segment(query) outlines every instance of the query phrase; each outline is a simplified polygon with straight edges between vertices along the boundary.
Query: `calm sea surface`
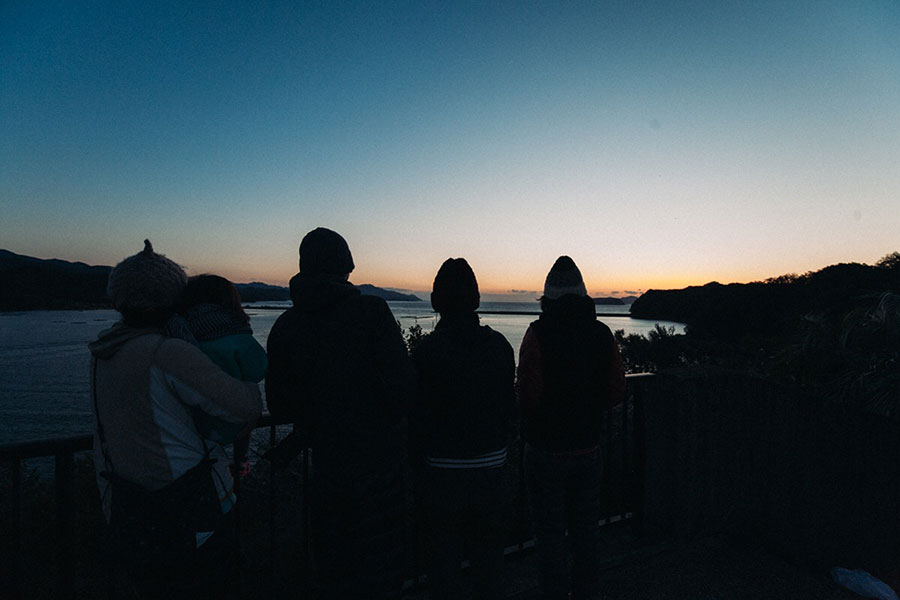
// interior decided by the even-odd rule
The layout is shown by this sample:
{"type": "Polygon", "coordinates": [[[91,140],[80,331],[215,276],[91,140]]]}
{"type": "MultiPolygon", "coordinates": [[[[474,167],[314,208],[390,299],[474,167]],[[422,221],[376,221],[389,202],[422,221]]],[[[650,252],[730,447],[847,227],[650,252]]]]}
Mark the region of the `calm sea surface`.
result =
{"type": "MultiPolygon", "coordinates": [[[[86,344],[117,320],[117,313],[110,310],[90,311],[37,311],[0,314],[0,443],[50,438],[91,432],[93,428],[89,389],[89,354],[86,344]]],[[[505,335],[517,352],[528,325],[537,315],[505,315],[483,314],[480,321],[505,335]]],[[[437,320],[428,302],[390,302],[390,307],[404,329],[418,323],[426,331],[432,330],[437,320]]],[[[656,321],[630,319],[627,306],[599,306],[600,319],[612,329],[623,329],[628,333],[646,333],[655,327],[656,321]]],[[[273,308],[263,308],[252,305],[248,310],[255,336],[264,347],[273,322],[290,303],[258,303],[273,308]]],[[[481,311],[539,311],[538,302],[526,303],[483,303],[481,311]]],[[[684,328],[678,323],[660,322],[681,332],[684,328]]]]}

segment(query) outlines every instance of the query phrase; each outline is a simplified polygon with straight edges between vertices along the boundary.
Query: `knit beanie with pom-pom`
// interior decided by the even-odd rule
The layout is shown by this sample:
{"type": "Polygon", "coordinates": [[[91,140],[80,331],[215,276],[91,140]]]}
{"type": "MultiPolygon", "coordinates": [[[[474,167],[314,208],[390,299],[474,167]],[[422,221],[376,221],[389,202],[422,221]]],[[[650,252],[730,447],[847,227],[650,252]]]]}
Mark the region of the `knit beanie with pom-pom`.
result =
{"type": "Polygon", "coordinates": [[[543,296],[551,301],[567,295],[587,296],[586,288],[580,271],[574,262],[569,256],[563,255],[556,260],[548,274],[545,281],[543,296]]]}
{"type": "Polygon", "coordinates": [[[175,307],[187,282],[186,272],[177,263],[154,251],[150,240],[144,240],[145,246],[142,251],[121,261],[111,271],[108,279],[107,292],[116,309],[147,310],[175,307]]]}

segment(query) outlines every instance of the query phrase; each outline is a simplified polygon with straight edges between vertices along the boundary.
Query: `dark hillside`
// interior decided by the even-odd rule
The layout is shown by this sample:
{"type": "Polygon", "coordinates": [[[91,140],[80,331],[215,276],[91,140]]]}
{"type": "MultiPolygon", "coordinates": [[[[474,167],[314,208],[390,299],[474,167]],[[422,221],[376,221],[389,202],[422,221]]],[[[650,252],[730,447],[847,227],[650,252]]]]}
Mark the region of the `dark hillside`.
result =
{"type": "Polygon", "coordinates": [[[275,286],[259,282],[254,282],[245,284],[235,284],[240,294],[242,302],[275,301],[283,301],[290,300],[290,292],[287,287],[275,286]]]}
{"type": "Polygon", "coordinates": [[[7,311],[43,309],[71,309],[104,308],[111,306],[105,294],[107,281],[111,266],[91,266],[78,262],[74,263],[56,259],[45,260],[16,254],[5,250],[0,250],[0,310],[7,311]]]}
{"type": "MultiPolygon", "coordinates": [[[[84,309],[110,308],[111,304],[105,294],[111,266],[92,266],[79,262],[72,262],[56,259],[42,259],[21,255],[0,248],[0,311],[84,309]]],[[[289,288],[257,282],[245,284],[236,284],[244,302],[290,300],[289,288]]],[[[392,291],[367,284],[357,286],[363,294],[375,295],[391,301],[401,300],[414,301],[420,299],[416,296],[392,291]]]]}
{"type": "Polygon", "coordinates": [[[886,291],[900,292],[900,256],[895,253],[885,257],[875,265],[844,263],[830,266],[802,275],[785,275],[762,282],[723,284],[713,282],[700,286],[693,286],[678,290],[649,290],[634,302],[631,308],[631,317],[670,320],[686,323],[690,333],[699,337],[734,341],[765,337],[780,337],[794,333],[802,326],[803,317],[846,308],[862,300],[876,297],[886,291]]]}

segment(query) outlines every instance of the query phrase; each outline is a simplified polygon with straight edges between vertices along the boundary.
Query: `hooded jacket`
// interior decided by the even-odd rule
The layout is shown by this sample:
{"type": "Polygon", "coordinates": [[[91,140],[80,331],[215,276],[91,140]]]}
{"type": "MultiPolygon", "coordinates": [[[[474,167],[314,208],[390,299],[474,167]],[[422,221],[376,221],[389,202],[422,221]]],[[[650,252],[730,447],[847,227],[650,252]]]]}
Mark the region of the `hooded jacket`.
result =
{"type": "Polygon", "coordinates": [[[504,463],[511,425],[516,411],[514,384],[515,364],[512,347],[502,334],[480,324],[475,312],[461,315],[443,316],[432,333],[422,339],[413,352],[419,386],[412,433],[414,451],[422,454],[426,463],[447,468],[471,468],[481,466],[498,466],[504,463]],[[474,457],[489,457],[500,455],[503,459],[476,461],[474,457]]]}
{"type": "Polygon", "coordinates": [[[411,396],[413,377],[406,348],[398,325],[385,301],[379,297],[361,295],[357,288],[339,275],[299,273],[289,282],[293,306],[278,318],[270,331],[267,347],[269,366],[266,377],[266,397],[269,410],[274,416],[293,420],[314,450],[317,475],[349,485],[363,475],[398,467],[405,451],[405,424],[411,396]]]}
{"type": "MultiPolygon", "coordinates": [[[[136,329],[120,323],[102,333],[90,346],[94,370],[95,417],[103,427],[105,442],[102,446],[98,433],[94,437],[94,458],[104,510],[108,520],[112,497],[108,482],[98,474],[103,471],[110,471],[149,490],[160,489],[199,463],[204,456],[204,444],[194,424],[191,411],[198,410],[232,424],[256,420],[262,411],[258,384],[241,382],[222,371],[199,349],[184,340],[166,337],[155,329],[136,329]]],[[[225,512],[231,507],[233,482],[225,452],[219,445],[207,443],[211,458],[216,459],[213,468],[214,480],[225,512]]]]}
{"type": "Polygon", "coordinates": [[[523,437],[531,445],[542,450],[557,453],[573,452],[596,447],[600,441],[606,410],[622,402],[625,389],[625,378],[618,346],[610,329],[596,318],[596,309],[591,298],[569,294],[555,300],[527,330],[520,347],[517,386],[518,397],[523,419],[523,437]]]}

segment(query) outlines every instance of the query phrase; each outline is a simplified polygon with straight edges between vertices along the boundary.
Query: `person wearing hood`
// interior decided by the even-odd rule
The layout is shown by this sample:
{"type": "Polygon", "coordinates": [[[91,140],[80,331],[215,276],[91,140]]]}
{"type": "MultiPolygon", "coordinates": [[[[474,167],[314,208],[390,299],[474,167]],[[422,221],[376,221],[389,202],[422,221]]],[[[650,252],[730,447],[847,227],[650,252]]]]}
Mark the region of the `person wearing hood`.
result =
{"type": "Polygon", "coordinates": [[[179,265],[157,252],[147,239],[143,251],[120,262],[109,275],[107,292],[122,319],[89,345],[92,356],[92,395],[97,429],[94,438],[94,461],[103,509],[109,525],[109,549],[112,560],[122,566],[144,597],[227,596],[234,539],[229,514],[236,500],[226,454],[220,445],[207,443],[198,432],[192,415],[197,410],[229,423],[245,423],[259,418],[262,409],[258,385],[240,382],[217,367],[198,347],[165,334],[188,277],[179,265]]]}
{"type": "Polygon", "coordinates": [[[599,448],[606,411],[624,400],[625,380],[618,346],[609,328],[597,319],[595,304],[588,295],[579,269],[569,256],[559,256],[547,276],[541,301],[542,315],[527,328],[520,348],[517,381],[518,398],[523,421],[525,475],[537,551],[539,583],[544,599],[593,598],[597,591],[598,539],[601,510],[600,500],[603,464],[599,448]],[[571,573],[568,566],[570,546],[572,556],[571,573]]]}
{"type": "Polygon", "coordinates": [[[516,415],[514,382],[515,366],[513,349],[503,335],[480,323],[476,310],[480,303],[477,279],[464,258],[450,258],[443,263],[434,280],[431,303],[440,318],[433,332],[423,338],[413,351],[412,356],[418,378],[418,392],[410,433],[418,478],[430,554],[428,580],[433,599],[462,598],[460,567],[463,545],[468,549],[475,599],[502,598],[503,541],[511,491],[504,484],[510,434],[516,415]]]}
{"type": "Polygon", "coordinates": [[[266,401],[272,415],[295,422],[294,431],[313,450],[314,466],[309,500],[312,513],[311,536],[318,571],[316,584],[321,598],[399,598],[405,573],[406,520],[405,476],[406,426],[413,381],[408,354],[398,325],[384,299],[363,295],[348,279],[355,266],[346,240],[336,232],[320,227],[306,234],[300,245],[299,273],[289,281],[293,305],[277,319],[270,332],[267,345],[269,366],[266,377],[266,401]]]}

